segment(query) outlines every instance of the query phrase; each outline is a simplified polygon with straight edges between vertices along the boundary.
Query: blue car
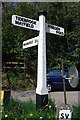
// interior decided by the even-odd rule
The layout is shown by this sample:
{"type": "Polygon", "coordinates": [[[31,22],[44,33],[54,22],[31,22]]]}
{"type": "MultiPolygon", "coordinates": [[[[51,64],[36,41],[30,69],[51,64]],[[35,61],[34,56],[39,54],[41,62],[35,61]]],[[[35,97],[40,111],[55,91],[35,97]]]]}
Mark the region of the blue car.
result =
{"type": "MultiPolygon", "coordinates": [[[[56,91],[60,90],[58,91],[63,90],[63,83],[62,70],[60,69],[50,69],[52,70],[47,70],[47,83],[48,91],[50,91],[55,90],[53,91],[58,90],[56,91]]],[[[80,84],[76,87],[78,88],[72,88],[70,85],[68,80],[66,79],[65,80],[66,91],[67,90],[78,90],[80,86],[80,84]]],[[[65,70],[64,73],[65,79],[67,76],[68,79],[68,70],[65,70]]]]}

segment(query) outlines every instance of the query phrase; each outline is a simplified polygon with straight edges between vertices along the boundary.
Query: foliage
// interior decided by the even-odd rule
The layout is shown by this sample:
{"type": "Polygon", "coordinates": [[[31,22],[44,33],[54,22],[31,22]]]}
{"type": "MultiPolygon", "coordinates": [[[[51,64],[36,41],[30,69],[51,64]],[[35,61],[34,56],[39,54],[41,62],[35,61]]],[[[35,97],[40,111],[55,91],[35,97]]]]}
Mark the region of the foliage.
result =
{"type": "Polygon", "coordinates": [[[25,76],[24,73],[20,73],[20,70],[18,71],[16,70],[15,72],[9,72],[6,74],[3,73],[3,75],[2,75],[3,77],[2,77],[2,88],[4,90],[4,89],[8,90],[8,89],[11,89],[11,90],[31,90],[31,89],[35,89],[35,81],[33,79],[30,78],[30,76],[27,73],[26,78],[25,76]],[[7,74],[8,74],[9,78],[7,77],[7,74]],[[9,79],[9,80],[8,79],[9,79]],[[34,81],[34,82],[33,82],[34,81]]]}
{"type": "Polygon", "coordinates": [[[80,119],[80,105],[74,105],[73,108],[73,120],[75,120],[80,119]]]}
{"type": "Polygon", "coordinates": [[[44,118],[49,118],[50,120],[53,119],[55,120],[55,105],[54,104],[50,99],[49,104],[50,106],[51,104],[51,108],[47,109],[43,109],[39,110],[36,111],[36,106],[32,101],[22,102],[18,100],[16,100],[14,101],[13,99],[11,100],[10,101],[5,107],[4,105],[4,110],[2,116],[3,114],[3,119],[2,120],[5,118],[5,115],[9,116],[8,117],[8,119],[12,118],[16,118],[25,119],[23,118],[30,119],[37,119],[35,120],[40,119],[41,116],[44,120],[44,118]]]}

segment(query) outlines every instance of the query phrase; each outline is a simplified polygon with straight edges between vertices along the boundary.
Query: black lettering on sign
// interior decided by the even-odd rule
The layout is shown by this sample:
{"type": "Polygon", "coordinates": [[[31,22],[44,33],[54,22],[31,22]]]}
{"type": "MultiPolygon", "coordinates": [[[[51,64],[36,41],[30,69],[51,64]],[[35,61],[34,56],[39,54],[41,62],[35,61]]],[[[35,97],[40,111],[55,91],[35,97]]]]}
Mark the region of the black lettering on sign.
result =
{"type": "Polygon", "coordinates": [[[36,39],[35,42],[36,43],[39,41],[36,39]]]}
{"type": "Polygon", "coordinates": [[[34,28],[34,25],[32,24],[29,25],[31,26],[29,27],[34,28]]]}
{"type": "Polygon", "coordinates": [[[16,16],[16,20],[18,20],[18,16],[16,16]]]}
{"type": "Polygon", "coordinates": [[[66,114],[62,113],[61,113],[61,118],[59,119],[64,119],[64,118],[68,119],[69,115],[69,114],[64,113],[66,114]]]}
{"type": "Polygon", "coordinates": [[[33,39],[32,41],[30,41],[26,43],[22,44],[25,46],[33,43],[33,39]]]}
{"type": "Polygon", "coordinates": [[[22,23],[18,21],[15,21],[15,24],[22,25],[22,23]]]}
{"type": "Polygon", "coordinates": [[[20,22],[22,21],[16,21],[15,19],[15,24],[20,25],[27,27],[29,27],[34,28],[34,24],[30,23],[20,22]]]}
{"type": "Polygon", "coordinates": [[[55,30],[60,30],[60,28],[54,25],[49,25],[48,23],[48,27],[55,30]]]}
{"type": "Polygon", "coordinates": [[[61,32],[57,30],[56,33],[58,33],[62,35],[63,35],[63,32],[61,32]]]}
{"type": "Polygon", "coordinates": [[[30,24],[28,23],[26,23],[26,27],[30,27],[30,24]]]}
{"type": "Polygon", "coordinates": [[[15,24],[18,24],[18,21],[15,20],[15,24]]]}
{"type": "Polygon", "coordinates": [[[32,20],[30,19],[17,16],[16,15],[16,20],[19,21],[27,23],[31,23],[36,25],[36,21],[34,20],[32,20]]]}
{"type": "Polygon", "coordinates": [[[66,119],[68,119],[69,114],[65,114],[66,119]]]}
{"type": "Polygon", "coordinates": [[[34,25],[32,24],[26,23],[26,27],[29,27],[34,28],[34,25]]]}
{"type": "Polygon", "coordinates": [[[64,119],[64,113],[61,113],[61,118],[59,119],[64,119]]]}

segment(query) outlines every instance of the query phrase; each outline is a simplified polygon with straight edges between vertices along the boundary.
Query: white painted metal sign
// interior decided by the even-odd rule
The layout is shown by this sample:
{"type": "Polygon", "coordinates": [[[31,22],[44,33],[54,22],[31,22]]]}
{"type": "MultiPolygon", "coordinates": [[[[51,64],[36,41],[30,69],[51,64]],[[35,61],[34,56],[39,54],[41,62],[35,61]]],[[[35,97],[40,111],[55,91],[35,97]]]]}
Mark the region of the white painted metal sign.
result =
{"type": "Polygon", "coordinates": [[[46,22],[46,32],[58,35],[63,36],[64,36],[64,28],[60,27],[59,27],[55,25],[47,24],[46,22]]]}
{"type": "Polygon", "coordinates": [[[71,120],[71,114],[72,114],[71,110],[60,110],[59,113],[59,120],[71,120]]]}
{"type": "Polygon", "coordinates": [[[27,48],[38,45],[38,41],[39,37],[40,36],[35,37],[31,39],[27,40],[23,42],[23,49],[27,48]]]}
{"type": "MultiPolygon", "coordinates": [[[[17,15],[12,15],[12,24],[16,26],[22,27],[35,30],[40,31],[40,22],[39,21],[28,18],[19,16],[17,15]]],[[[48,33],[56,34],[57,35],[64,36],[64,28],[56,26],[57,25],[53,25],[45,23],[45,31],[48,33]]]]}
{"type": "Polygon", "coordinates": [[[12,24],[16,26],[27,28],[35,30],[38,30],[39,32],[39,21],[38,21],[24,17],[23,17],[16,15],[12,15],[12,24]]]}

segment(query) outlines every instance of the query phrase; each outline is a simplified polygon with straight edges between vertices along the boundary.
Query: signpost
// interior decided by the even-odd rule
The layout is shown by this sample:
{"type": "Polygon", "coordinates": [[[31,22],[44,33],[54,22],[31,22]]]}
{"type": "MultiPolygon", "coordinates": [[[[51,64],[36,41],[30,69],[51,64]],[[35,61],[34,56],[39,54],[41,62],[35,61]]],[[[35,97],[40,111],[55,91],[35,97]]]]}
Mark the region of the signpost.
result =
{"type": "Polygon", "coordinates": [[[64,36],[64,28],[56,26],[57,25],[53,25],[45,23],[45,20],[46,12],[42,10],[39,13],[39,21],[38,21],[31,19],[23,17],[16,15],[12,15],[12,24],[16,26],[22,27],[35,30],[39,31],[39,36],[23,42],[23,49],[34,46],[38,44],[38,62],[37,77],[37,81],[36,96],[36,109],[38,109],[46,107],[48,104],[48,91],[47,87],[46,72],[46,32],[62,36],[64,36]],[[37,41],[38,39],[38,43],[37,41]]]}

